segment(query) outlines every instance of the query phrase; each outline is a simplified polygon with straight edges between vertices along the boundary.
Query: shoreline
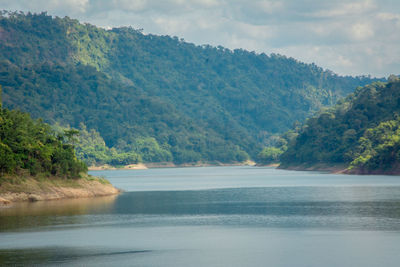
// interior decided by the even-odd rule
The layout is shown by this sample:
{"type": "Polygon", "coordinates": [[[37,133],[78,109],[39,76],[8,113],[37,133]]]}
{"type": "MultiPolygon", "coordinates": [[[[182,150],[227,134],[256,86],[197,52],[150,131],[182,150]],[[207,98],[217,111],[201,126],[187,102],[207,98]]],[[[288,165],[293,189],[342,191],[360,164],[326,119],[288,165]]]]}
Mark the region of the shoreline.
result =
{"type": "Polygon", "coordinates": [[[45,201],[65,199],[84,198],[90,198],[103,196],[116,195],[122,191],[110,184],[107,180],[100,178],[89,176],[78,179],[72,179],[50,178],[41,180],[31,177],[26,177],[15,183],[5,182],[0,185],[0,206],[7,206],[16,202],[28,202],[45,201]]]}
{"type": "Polygon", "coordinates": [[[290,165],[286,166],[278,165],[277,168],[280,169],[286,170],[303,171],[313,171],[328,172],[334,174],[350,174],[346,171],[348,171],[347,165],[341,165],[343,164],[335,165],[320,164],[310,165],[306,164],[302,164],[300,165],[290,165]]]}
{"type": "Polygon", "coordinates": [[[285,170],[304,171],[313,171],[328,172],[332,174],[358,175],[400,175],[400,169],[395,169],[384,171],[386,170],[368,170],[357,168],[349,169],[348,165],[342,164],[334,165],[322,164],[318,164],[312,165],[304,164],[302,165],[296,165],[282,166],[280,165],[276,168],[285,170]]]}
{"type": "Polygon", "coordinates": [[[279,167],[279,163],[273,163],[269,164],[256,164],[253,166],[260,167],[273,167],[277,168],[279,167]]]}
{"type": "Polygon", "coordinates": [[[258,164],[253,161],[247,160],[249,161],[238,163],[223,163],[219,162],[207,163],[203,162],[179,164],[175,164],[171,162],[141,163],[137,164],[132,164],[120,167],[116,167],[109,165],[92,166],[88,168],[89,171],[108,170],[143,170],[157,168],[175,168],[198,167],[212,167],[235,166],[244,166],[267,167],[272,167],[283,170],[306,171],[327,172],[333,174],[358,175],[400,175],[400,167],[388,171],[378,170],[371,171],[357,168],[349,169],[348,165],[344,164],[329,165],[329,164],[320,163],[312,165],[308,164],[292,165],[280,165],[279,163],[265,164],[258,164]]]}
{"type": "Polygon", "coordinates": [[[236,163],[225,163],[217,162],[209,163],[201,162],[193,163],[175,164],[172,162],[160,162],[142,163],[126,165],[121,167],[117,167],[113,166],[107,164],[98,166],[92,166],[88,167],[88,171],[109,170],[143,170],[155,168],[174,168],[197,167],[207,167],[230,166],[256,166],[255,162],[249,160],[244,162],[236,163]]]}
{"type": "Polygon", "coordinates": [[[148,168],[145,164],[141,163],[137,163],[139,164],[134,164],[126,165],[122,167],[115,167],[107,164],[96,166],[89,166],[88,169],[89,171],[108,170],[141,170],[148,169],[148,168]]]}

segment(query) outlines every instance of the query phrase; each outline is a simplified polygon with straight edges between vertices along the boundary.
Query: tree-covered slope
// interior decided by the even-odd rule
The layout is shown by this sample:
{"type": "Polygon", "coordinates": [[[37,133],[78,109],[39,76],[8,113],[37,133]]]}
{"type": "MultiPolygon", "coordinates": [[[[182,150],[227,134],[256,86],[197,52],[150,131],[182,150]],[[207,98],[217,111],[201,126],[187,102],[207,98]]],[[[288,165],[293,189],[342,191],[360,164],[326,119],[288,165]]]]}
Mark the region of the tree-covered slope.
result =
{"type": "Polygon", "coordinates": [[[281,133],[290,128],[294,122],[303,120],[321,107],[332,104],[358,86],[370,83],[372,79],[365,77],[342,77],[311,64],[305,64],[284,56],[259,54],[242,50],[231,50],[220,47],[198,46],[183,41],[175,37],[147,35],[131,28],[118,28],[106,30],[68,18],[53,18],[45,14],[4,13],[0,18],[0,83],[4,88],[4,105],[30,112],[35,117],[43,117],[46,121],[79,128],[80,123],[99,132],[107,146],[115,148],[124,153],[135,151],[148,161],[160,161],[171,160],[176,162],[211,161],[231,162],[245,160],[249,155],[254,158],[270,134],[281,133]],[[159,147],[155,156],[144,155],[149,151],[159,147]],[[141,142],[152,137],[155,142],[141,142]]]}
{"type": "Polygon", "coordinates": [[[282,166],[309,165],[324,163],[329,165],[344,164],[353,169],[364,172],[395,172],[400,170],[400,132],[399,128],[400,124],[399,116],[400,112],[400,82],[399,78],[392,76],[388,83],[377,82],[358,89],[335,107],[321,112],[318,116],[308,119],[297,137],[281,157],[282,166]]]}
{"type": "MultiPolygon", "coordinates": [[[[204,159],[211,161],[241,161],[247,159],[248,155],[235,144],[240,140],[225,140],[225,136],[211,129],[205,130],[199,122],[195,122],[188,116],[176,110],[174,106],[156,96],[150,97],[137,87],[129,86],[124,86],[90,66],[58,65],[44,64],[20,67],[4,62],[0,66],[0,82],[5,87],[4,102],[11,108],[18,108],[31,111],[33,117],[43,117],[53,124],[58,123],[79,128],[80,123],[84,123],[89,129],[96,129],[105,140],[109,147],[116,147],[122,152],[131,152],[132,148],[141,155],[144,161],[173,161],[180,163],[187,161],[194,162],[204,159]],[[149,137],[154,138],[156,142],[146,142],[147,146],[137,150],[136,144],[149,137]],[[157,152],[150,157],[147,152],[156,148],[157,152]]],[[[241,145],[247,145],[244,136],[241,145]]]]}
{"type": "MultiPolygon", "coordinates": [[[[74,148],[72,145],[66,143],[72,136],[68,132],[56,135],[49,125],[44,123],[40,120],[34,120],[30,118],[29,114],[18,111],[12,111],[2,108],[0,103],[0,178],[9,175],[17,175],[22,173],[26,173],[33,176],[40,174],[48,176],[79,178],[81,172],[87,172],[87,166],[76,158],[74,148]]],[[[3,180],[4,179],[0,179],[0,184],[3,180]]]]}

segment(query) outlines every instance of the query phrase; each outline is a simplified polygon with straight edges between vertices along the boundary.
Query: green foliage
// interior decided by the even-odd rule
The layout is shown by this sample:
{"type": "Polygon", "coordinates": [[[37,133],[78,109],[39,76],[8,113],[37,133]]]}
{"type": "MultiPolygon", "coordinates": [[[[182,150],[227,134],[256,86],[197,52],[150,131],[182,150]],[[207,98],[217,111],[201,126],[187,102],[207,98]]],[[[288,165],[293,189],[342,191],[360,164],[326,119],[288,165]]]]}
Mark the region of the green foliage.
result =
{"type": "MultiPolygon", "coordinates": [[[[333,104],[341,97],[348,94],[357,86],[366,84],[374,80],[367,77],[342,77],[311,64],[305,64],[280,55],[258,54],[239,49],[233,51],[222,47],[200,46],[184,42],[175,37],[147,35],[128,27],[106,30],[68,18],[53,18],[45,13],[38,14],[4,13],[0,18],[0,83],[4,88],[4,105],[10,108],[17,108],[31,113],[34,118],[42,117],[51,124],[56,122],[76,128],[82,123],[98,132],[109,148],[115,147],[118,153],[137,153],[145,161],[158,161],[171,160],[177,163],[204,161],[236,162],[249,157],[255,158],[268,136],[286,131],[297,121],[301,122],[320,107],[333,104]]],[[[135,154],[128,154],[117,162],[130,162],[135,154]]]]}
{"type": "Polygon", "coordinates": [[[359,140],[359,144],[354,155],[354,159],[350,164],[351,168],[357,167],[355,168],[370,170],[382,169],[387,171],[399,167],[400,163],[400,118],[399,119],[382,122],[376,127],[367,129],[359,140]]]}
{"type": "Polygon", "coordinates": [[[263,149],[257,156],[257,163],[260,164],[267,165],[265,164],[279,163],[281,155],[287,150],[288,146],[293,143],[296,138],[298,134],[299,128],[296,127],[295,130],[290,130],[279,136],[275,135],[268,137],[268,146],[263,149]]]}
{"type": "Polygon", "coordinates": [[[76,159],[74,149],[72,145],[64,143],[63,140],[71,138],[73,134],[72,132],[57,135],[51,129],[49,125],[44,123],[40,120],[32,120],[28,114],[17,111],[11,111],[7,109],[0,108],[0,172],[1,176],[8,174],[15,174],[21,171],[27,170],[32,175],[43,174],[64,177],[79,177],[81,172],[87,171],[86,165],[82,162],[76,159]]]}
{"type": "Polygon", "coordinates": [[[74,144],[77,158],[85,163],[90,166],[108,164],[116,166],[135,164],[141,161],[141,156],[134,152],[127,152],[127,153],[118,151],[114,148],[107,147],[103,139],[100,135],[96,130],[92,129],[88,131],[86,126],[81,122],[79,130],[61,127],[58,123],[52,127],[58,132],[71,133],[78,133],[74,139],[69,139],[67,143],[74,144]]]}
{"type": "Polygon", "coordinates": [[[172,161],[173,159],[171,152],[169,151],[170,147],[168,144],[163,147],[159,145],[156,139],[151,137],[141,138],[136,139],[133,143],[127,146],[130,150],[134,151],[141,156],[144,162],[155,162],[172,161]]]}
{"type": "Polygon", "coordinates": [[[259,153],[257,158],[257,162],[264,164],[278,163],[281,155],[284,152],[280,149],[275,147],[268,147],[266,148],[265,148],[259,153]]]}
{"type": "Polygon", "coordinates": [[[326,163],[331,164],[351,164],[351,166],[370,170],[382,170],[389,169],[399,163],[399,141],[398,120],[394,120],[400,113],[400,80],[392,78],[390,83],[374,83],[358,89],[332,109],[322,111],[319,115],[309,119],[304,125],[295,141],[281,157],[283,165],[326,163]]]}

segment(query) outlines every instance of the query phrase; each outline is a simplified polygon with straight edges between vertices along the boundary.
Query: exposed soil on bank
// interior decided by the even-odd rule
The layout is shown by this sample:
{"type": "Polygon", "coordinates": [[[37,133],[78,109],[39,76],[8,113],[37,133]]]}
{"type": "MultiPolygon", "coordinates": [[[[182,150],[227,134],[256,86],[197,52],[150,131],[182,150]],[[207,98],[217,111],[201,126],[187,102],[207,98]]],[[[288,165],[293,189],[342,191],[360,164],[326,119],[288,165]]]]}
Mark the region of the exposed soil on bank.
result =
{"type": "Polygon", "coordinates": [[[261,167],[279,167],[279,164],[278,163],[266,164],[260,164],[258,163],[254,166],[261,167]]]}
{"type": "Polygon", "coordinates": [[[346,170],[344,173],[348,174],[365,175],[400,175],[400,167],[398,166],[395,167],[388,170],[370,170],[364,169],[354,168],[350,170],[346,170]]]}
{"type": "Polygon", "coordinates": [[[276,168],[281,169],[289,170],[304,171],[317,171],[333,173],[338,174],[347,174],[348,169],[346,165],[333,165],[321,164],[309,165],[303,164],[301,165],[280,165],[276,168]]]}
{"type": "Polygon", "coordinates": [[[227,164],[218,162],[199,162],[193,163],[175,164],[172,162],[163,162],[143,163],[127,165],[122,167],[116,167],[109,165],[91,166],[87,169],[92,170],[135,170],[133,169],[140,170],[152,168],[169,168],[192,167],[201,167],[224,166],[256,166],[255,162],[249,160],[245,162],[231,163],[227,164]]]}
{"type": "Polygon", "coordinates": [[[337,174],[363,175],[400,175],[400,166],[395,166],[388,170],[376,169],[378,170],[372,170],[359,168],[355,168],[349,169],[348,166],[344,164],[340,165],[314,164],[316,165],[292,165],[288,166],[282,165],[278,165],[278,169],[292,170],[301,171],[319,171],[332,173],[337,174]]]}
{"type": "Polygon", "coordinates": [[[39,179],[31,177],[19,178],[11,182],[3,182],[0,186],[0,205],[6,205],[15,202],[28,201],[32,202],[36,201],[51,200],[74,198],[88,198],[92,197],[114,195],[120,193],[120,190],[112,186],[107,180],[100,178],[89,176],[85,176],[84,178],[78,179],[64,179],[51,177],[47,179],[39,179]]]}
{"type": "Polygon", "coordinates": [[[139,170],[148,169],[148,168],[145,164],[139,163],[138,164],[134,164],[126,165],[122,167],[115,167],[107,164],[98,166],[92,166],[88,167],[88,170],[94,171],[101,170],[130,170],[134,169],[139,170]]]}

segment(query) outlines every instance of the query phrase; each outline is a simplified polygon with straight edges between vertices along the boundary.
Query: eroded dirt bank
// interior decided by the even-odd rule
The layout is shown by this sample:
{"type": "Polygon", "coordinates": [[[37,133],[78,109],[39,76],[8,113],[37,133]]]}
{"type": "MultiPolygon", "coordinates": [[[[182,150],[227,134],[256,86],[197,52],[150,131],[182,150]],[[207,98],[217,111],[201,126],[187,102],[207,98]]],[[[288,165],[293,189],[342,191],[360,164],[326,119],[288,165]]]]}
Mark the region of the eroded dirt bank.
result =
{"type": "Polygon", "coordinates": [[[30,201],[36,201],[53,200],[73,198],[85,198],[101,196],[114,195],[120,193],[120,190],[114,187],[105,179],[93,177],[87,177],[80,179],[62,179],[58,178],[39,180],[31,177],[29,178],[24,178],[17,182],[5,182],[0,185],[0,205],[6,205],[13,202],[30,201]]]}

